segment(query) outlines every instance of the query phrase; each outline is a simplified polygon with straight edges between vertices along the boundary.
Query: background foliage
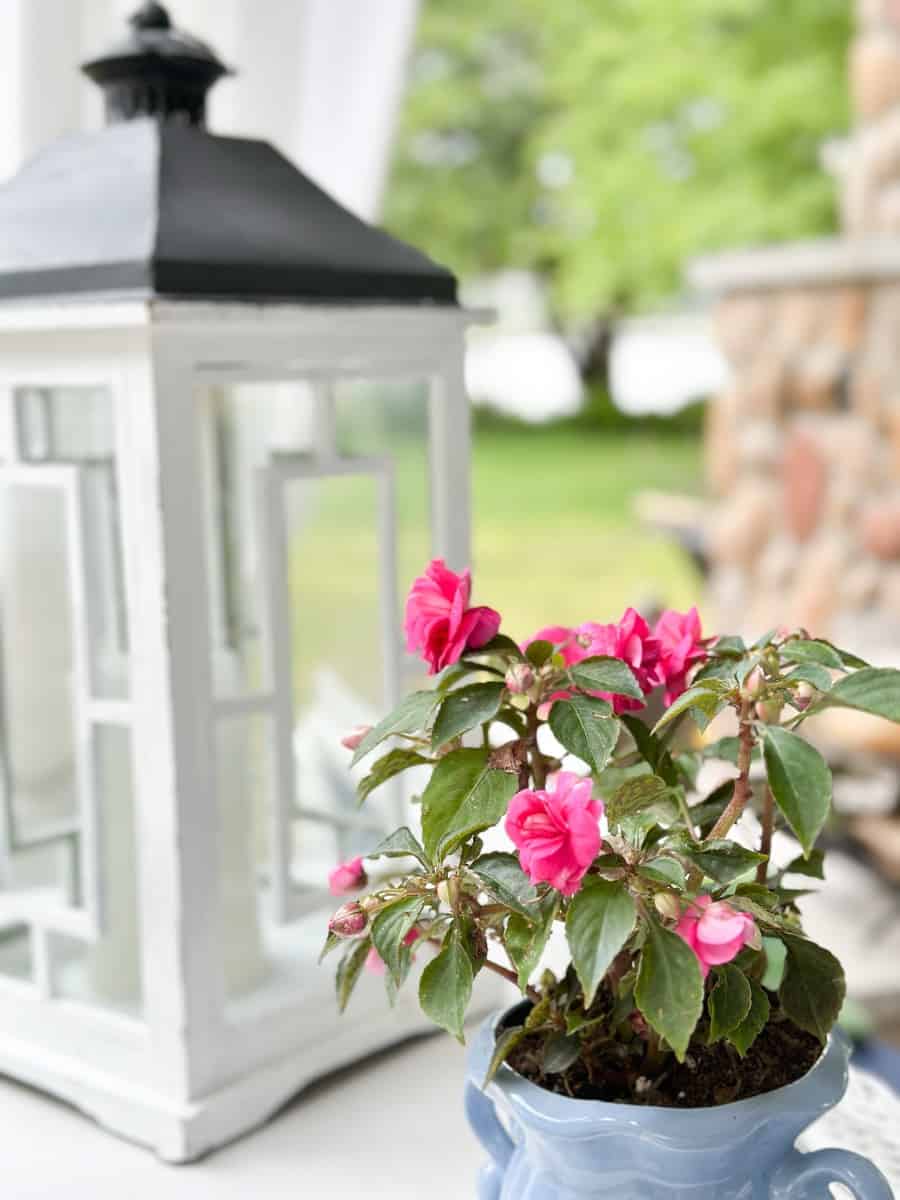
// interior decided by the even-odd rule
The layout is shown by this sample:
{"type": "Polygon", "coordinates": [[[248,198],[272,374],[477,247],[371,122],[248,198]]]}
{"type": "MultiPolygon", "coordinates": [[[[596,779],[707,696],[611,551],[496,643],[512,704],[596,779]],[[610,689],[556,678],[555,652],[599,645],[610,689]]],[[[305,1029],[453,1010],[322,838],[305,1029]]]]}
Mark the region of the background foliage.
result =
{"type": "Polygon", "coordinates": [[[835,224],[834,186],[817,164],[820,142],[847,125],[846,55],[851,21],[850,0],[500,0],[425,0],[386,210],[388,228],[428,250],[464,278],[509,265],[536,269],[547,281],[555,319],[565,323],[641,308],[677,291],[684,261],[700,250],[828,232],[835,224]]]}

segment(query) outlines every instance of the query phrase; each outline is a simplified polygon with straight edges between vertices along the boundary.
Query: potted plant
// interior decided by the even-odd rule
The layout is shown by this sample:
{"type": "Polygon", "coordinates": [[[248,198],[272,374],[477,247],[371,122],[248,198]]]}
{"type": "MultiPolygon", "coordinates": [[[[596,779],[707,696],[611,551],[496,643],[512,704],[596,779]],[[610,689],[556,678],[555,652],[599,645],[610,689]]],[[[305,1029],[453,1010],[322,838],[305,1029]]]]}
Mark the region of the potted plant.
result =
{"type": "MultiPolygon", "coordinates": [[[[335,912],[324,951],[341,950],[336,987],[343,1008],[364,965],[383,970],[389,995],[403,985],[415,957],[428,958],[419,980],[420,1005],[431,1019],[460,1040],[476,974],[492,970],[518,985],[523,1001],[484,1024],[471,1048],[466,1110],[492,1161],[480,1181],[480,1200],[573,1200],[577,1197],[825,1197],[829,1181],[842,1181],[864,1200],[889,1200],[892,1192],[878,1171],[862,1158],[835,1150],[804,1157],[792,1149],[798,1133],[840,1098],[846,1084],[847,1047],[833,1028],[844,998],[844,976],[836,957],[804,936],[797,905],[805,877],[822,878],[823,856],[814,845],[828,815],[832,780],[825,760],[797,729],[822,709],[841,706],[900,721],[900,671],[878,669],[806,631],[771,631],[749,646],[737,637],[702,637],[698,613],[665,612],[653,628],[632,608],[617,623],[545,628],[520,645],[500,632],[499,613],[470,604],[470,573],[454,574],[436,559],[409,592],[405,626],[408,648],[421,653],[438,682],[409,696],[384,720],[347,737],[354,764],[369,759],[360,797],[408,768],[430,772],[421,794],[421,836],[401,827],[367,857],[406,864],[335,912]],[[553,930],[565,931],[570,961],[560,976],[538,967],[553,930]],[[769,861],[773,832],[780,824],[793,833],[802,853],[779,870],[769,861]],[[725,709],[733,710],[735,735],[704,744],[697,734],[725,709]],[[725,782],[703,793],[711,760],[730,765],[725,782]],[[741,818],[753,806],[759,815],[754,845],[741,818]]],[[[332,871],[333,892],[366,889],[363,860],[332,871]]]]}

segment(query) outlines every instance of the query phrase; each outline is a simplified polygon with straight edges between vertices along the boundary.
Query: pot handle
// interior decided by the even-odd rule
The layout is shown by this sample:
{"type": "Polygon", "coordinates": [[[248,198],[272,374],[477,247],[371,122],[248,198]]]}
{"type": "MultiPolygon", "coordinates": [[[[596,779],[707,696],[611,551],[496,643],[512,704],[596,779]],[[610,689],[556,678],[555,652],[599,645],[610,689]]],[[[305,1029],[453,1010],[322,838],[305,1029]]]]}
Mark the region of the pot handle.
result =
{"type": "Polygon", "coordinates": [[[894,1200],[894,1193],[884,1176],[869,1160],[855,1153],[838,1149],[826,1149],[810,1153],[793,1152],[775,1172],[770,1185],[770,1200],[815,1200],[826,1195],[829,1183],[842,1183],[852,1191],[856,1200],[894,1200]]]}
{"type": "Polygon", "coordinates": [[[470,1125],[482,1145],[500,1171],[504,1170],[510,1161],[515,1145],[498,1118],[493,1103],[473,1081],[469,1080],[466,1084],[465,1095],[465,1110],[470,1125]]]}

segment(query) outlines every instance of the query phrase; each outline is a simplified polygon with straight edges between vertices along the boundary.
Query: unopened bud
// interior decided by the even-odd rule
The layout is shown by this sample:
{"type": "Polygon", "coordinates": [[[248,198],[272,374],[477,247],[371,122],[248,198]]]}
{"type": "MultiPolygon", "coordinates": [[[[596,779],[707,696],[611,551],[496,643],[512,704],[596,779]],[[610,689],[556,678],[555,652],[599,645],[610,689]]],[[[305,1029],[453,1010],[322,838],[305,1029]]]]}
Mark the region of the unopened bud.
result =
{"type": "Polygon", "coordinates": [[[365,725],[358,725],[347,734],[341,738],[341,745],[347,749],[352,751],[356,750],[373,727],[367,724],[365,725]]]}
{"type": "Polygon", "coordinates": [[[756,715],[762,723],[773,725],[779,722],[780,717],[783,705],[781,699],[758,702],[755,707],[756,715]]]}
{"type": "Polygon", "coordinates": [[[748,922],[747,932],[745,934],[745,946],[755,951],[760,951],[763,947],[762,935],[759,929],[754,922],[751,927],[748,922]]]}
{"type": "Polygon", "coordinates": [[[339,938],[352,938],[361,935],[366,929],[368,925],[368,916],[359,903],[351,902],[340,907],[333,915],[329,923],[329,931],[339,938]]]}
{"type": "Polygon", "coordinates": [[[755,667],[747,676],[741,689],[741,693],[744,698],[750,700],[754,700],[759,697],[763,689],[765,681],[763,673],[759,667],[755,667]]]}
{"type": "Polygon", "coordinates": [[[816,695],[816,688],[806,681],[802,681],[794,693],[792,703],[798,710],[802,711],[807,708],[816,695]]]}
{"type": "Polygon", "coordinates": [[[653,898],[654,905],[660,915],[664,918],[675,921],[679,920],[681,916],[681,905],[677,897],[671,893],[665,892],[657,892],[653,898]]]}
{"type": "Polygon", "coordinates": [[[447,905],[450,905],[450,891],[448,882],[446,879],[439,882],[436,889],[437,895],[441,902],[447,905]]]}
{"type": "Polygon", "coordinates": [[[505,684],[508,691],[514,694],[521,694],[528,691],[535,684],[535,674],[530,664],[526,662],[518,662],[511,665],[507,671],[505,678],[505,684]]]}

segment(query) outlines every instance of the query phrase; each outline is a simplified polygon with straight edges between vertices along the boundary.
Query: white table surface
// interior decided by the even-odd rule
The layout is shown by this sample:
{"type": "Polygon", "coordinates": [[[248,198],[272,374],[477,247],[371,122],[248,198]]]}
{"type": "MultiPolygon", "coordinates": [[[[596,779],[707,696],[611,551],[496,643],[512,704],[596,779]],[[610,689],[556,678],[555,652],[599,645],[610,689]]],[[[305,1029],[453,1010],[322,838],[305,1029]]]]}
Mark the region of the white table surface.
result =
{"type": "Polygon", "coordinates": [[[151,1153],[107,1133],[79,1113],[42,1094],[0,1078],[0,1194],[3,1200],[294,1200],[424,1200],[459,1200],[474,1194],[474,1179],[484,1155],[467,1128],[462,1109],[464,1050],[447,1036],[436,1035],[393,1049],[352,1072],[344,1072],[309,1089],[266,1126],[195,1164],[174,1167],[159,1162],[151,1153]],[[441,1123],[441,1169],[435,1170],[430,1127],[441,1123]]]}
{"type": "MultiPolygon", "coordinates": [[[[4,1200],[355,1200],[465,1200],[474,1195],[475,1176],[485,1157],[468,1129],[462,1110],[464,1050],[448,1037],[438,1034],[398,1047],[312,1087],[264,1127],[197,1163],[176,1167],[161,1163],[148,1151],[106,1133],[87,1118],[47,1096],[0,1077],[0,1197],[4,1200]],[[437,1161],[431,1154],[439,1124],[441,1148],[437,1161]]],[[[840,1144],[868,1153],[889,1176],[900,1198],[900,1100],[872,1078],[855,1071],[845,1102],[804,1136],[804,1150],[840,1144]]]]}

